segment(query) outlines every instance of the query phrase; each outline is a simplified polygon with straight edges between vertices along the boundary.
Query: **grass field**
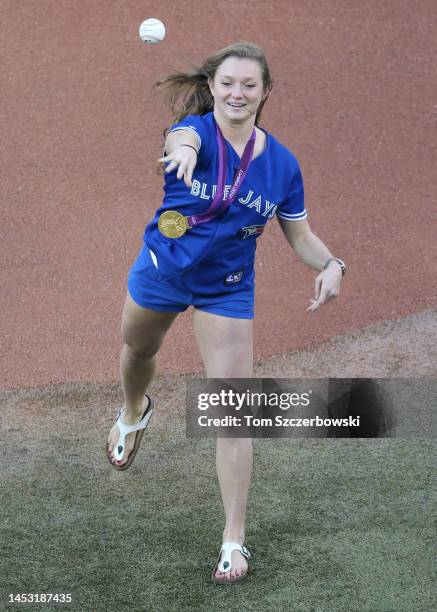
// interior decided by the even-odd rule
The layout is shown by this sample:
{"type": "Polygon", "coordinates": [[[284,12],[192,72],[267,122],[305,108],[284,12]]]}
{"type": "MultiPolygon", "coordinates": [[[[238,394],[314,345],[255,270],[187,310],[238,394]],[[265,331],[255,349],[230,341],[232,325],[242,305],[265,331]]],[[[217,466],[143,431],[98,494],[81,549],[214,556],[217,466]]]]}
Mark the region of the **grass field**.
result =
{"type": "MultiPolygon", "coordinates": [[[[158,406],[133,467],[123,474],[111,469],[104,455],[104,443],[120,397],[119,387],[72,385],[41,390],[2,393],[1,539],[3,551],[0,562],[2,610],[6,593],[53,592],[73,593],[73,610],[141,610],[145,611],[190,610],[403,611],[429,611],[433,609],[431,472],[436,469],[433,440],[302,440],[254,440],[254,471],[249,504],[246,542],[254,554],[254,574],[245,582],[225,588],[209,583],[209,575],[221,544],[222,510],[215,473],[215,442],[186,440],[182,409],[170,412],[169,405],[184,405],[179,378],[153,382],[158,406]]],[[[19,609],[45,610],[47,606],[30,605],[19,609]]]]}

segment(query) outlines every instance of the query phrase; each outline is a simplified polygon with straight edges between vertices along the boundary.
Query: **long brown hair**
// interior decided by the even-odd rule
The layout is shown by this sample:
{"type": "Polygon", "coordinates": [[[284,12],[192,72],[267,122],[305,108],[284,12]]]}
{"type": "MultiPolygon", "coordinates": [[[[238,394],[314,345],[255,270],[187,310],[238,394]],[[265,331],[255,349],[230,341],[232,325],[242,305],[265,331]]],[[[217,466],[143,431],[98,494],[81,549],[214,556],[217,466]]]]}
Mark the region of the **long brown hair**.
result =
{"type": "Polygon", "coordinates": [[[207,58],[202,66],[190,72],[176,72],[166,76],[157,81],[154,86],[162,91],[164,98],[174,117],[175,124],[189,115],[201,115],[214,110],[214,99],[211,94],[207,79],[213,80],[216,72],[221,63],[229,57],[248,58],[258,61],[262,72],[264,95],[257,112],[255,122],[258,126],[264,104],[273,86],[273,82],[264,51],[258,45],[242,41],[224,48],[207,58]]]}

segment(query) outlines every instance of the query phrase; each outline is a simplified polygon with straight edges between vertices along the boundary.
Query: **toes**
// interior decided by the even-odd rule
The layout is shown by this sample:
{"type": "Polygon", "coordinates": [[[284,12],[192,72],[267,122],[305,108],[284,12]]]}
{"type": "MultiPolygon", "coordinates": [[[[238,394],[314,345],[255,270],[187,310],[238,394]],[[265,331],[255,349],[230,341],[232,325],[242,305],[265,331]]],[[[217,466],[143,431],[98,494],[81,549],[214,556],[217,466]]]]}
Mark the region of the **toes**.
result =
{"type": "Polygon", "coordinates": [[[114,458],[113,449],[108,443],[106,447],[107,449],[107,454],[109,458],[112,463],[114,462],[114,458]]]}
{"type": "MultiPolygon", "coordinates": [[[[223,572],[217,569],[215,576],[223,581],[227,581],[231,579],[234,579],[245,576],[247,573],[247,564],[243,556],[235,551],[235,560],[233,557],[232,562],[233,567],[227,572],[223,572]]],[[[234,558],[234,552],[233,555],[234,558]]]]}
{"type": "Polygon", "coordinates": [[[107,451],[110,461],[113,465],[117,465],[119,467],[125,464],[126,462],[127,461],[121,460],[117,460],[115,457],[114,450],[111,446],[107,444],[107,451]]]}
{"type": "Polygon", "coordinates": [[[227,572],[225,573],[219,570],[218,570],[215,575],[217,577],[223,580],[228,580],[230,577],[230,572],[227,572]]]}

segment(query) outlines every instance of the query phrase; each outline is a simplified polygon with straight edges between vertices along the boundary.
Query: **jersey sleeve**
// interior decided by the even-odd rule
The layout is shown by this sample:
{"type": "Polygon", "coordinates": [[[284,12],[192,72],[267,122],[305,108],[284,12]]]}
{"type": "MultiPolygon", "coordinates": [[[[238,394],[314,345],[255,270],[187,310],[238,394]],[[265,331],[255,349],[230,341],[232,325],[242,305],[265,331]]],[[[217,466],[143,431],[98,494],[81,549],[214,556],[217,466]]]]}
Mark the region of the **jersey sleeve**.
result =
{"type": "Polygon", "coordinates": [[[293,163],[291,183],[286,197],[283,202],[279,205],[276,212],[277,216],[283,219],[291,221],[298,221],[307,218],[307,213],[304,202],[304,188],[302,174],[298,163],[296,159],[293,159],[293,163]]]}
{"type": "Polygon", "coordinates": [[[196,137],[199,151],[198,156],[198,162],[201,162],[209,157],[209,148],[211,139],[209,136],[207,123],[202,115],[189,115],[184,119],[171,127],[168,134],[181,130],[185,130],[193,133],[196,137]]]}

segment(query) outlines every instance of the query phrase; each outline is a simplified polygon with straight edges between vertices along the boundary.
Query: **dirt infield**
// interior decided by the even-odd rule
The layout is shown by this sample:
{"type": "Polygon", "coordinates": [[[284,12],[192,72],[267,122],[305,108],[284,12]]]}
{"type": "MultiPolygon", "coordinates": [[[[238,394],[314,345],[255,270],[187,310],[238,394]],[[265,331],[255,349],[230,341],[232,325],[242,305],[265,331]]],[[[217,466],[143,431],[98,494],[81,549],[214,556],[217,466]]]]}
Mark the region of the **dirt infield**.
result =
{"type": "MultiPolygon", "coordinates": [[[[2,213],[0,331],[5,349],[0,356],[0,388],[35,387],[75,381],[112,382],[118,380],[119,328],[127,271],[141,245],[143,227],[161,200],[162,184],[154,169],[162,147],[162,132],[172,119],[150,89],[155,79],[169,71],[194,65],[210,52],[242,38],[260,44],[267,54],[276,84],[263,114],[263,125],[296,154],[302,166],[310,224],[335,254],[345,258],[349,267],[341,299],[310,316],[305,310],[313,290],[314,274],[295,260],[274,221],[260,243],[257,259],[256,354],[259,359],[308,348],[385,320],[395,320],[432,308],[435,303],[435,234],[430,218],[434,198],[436,105],[430,76],[437,49],[432,30],[434,2],[397,0],[350,3],[328,0],[304,2],[187,2],[183,12],[168,1],[108,3],[94,0],[79,5],[71,0],[6,0],[1,4],[4,24],[0,45],[1,113],[3,132],[1,158],[2,213]],[[167,23],[167,41],[156,46],[142,46],[136,33],[140,22],[151,15],[167,23]]],[[[160,374],[197,371],[201,366],[191,327],[189,312],[178,318],[160,353],[160,374]]],[[[428,348],[429,313],[424,327],[413,327],[428,348]]],[[[402,352],[408,354],[409,339],[402,352]]]]}
{"type": "MultiPolygon", "coordinates": [[[[412,315],[401,321],[386,321],[340,337],[336,337],[312,350],[290,352],[256,361],[254,371],[255,376],[269,378],[357,378],[361,377],[380,378],[415,378],[436,376],[437,350],[437,312],[428,311],[419,315],[412,315]]],[[[40,417],[50,418],[60,405],[66,404],[71,410],[65,418],[77,420],[85,405],[92,409],[92,422],[99,420],[101,428],[106,431],[108,411],[111,419],[122,399],[120,383],[73,382],[42,386],[29,389],[0,390],[0,404],[6,408],[9,430],[8,439],[18,442],[24,430],[38,438],[44,438],[47,429],[40,417]]],[[[185,386],[189,374],[166,376],[159,374],[151,383],[150,393],[155,397],[162,427],[171,428],[177,418],[184,420],[186,407],[185,386]]]]}

